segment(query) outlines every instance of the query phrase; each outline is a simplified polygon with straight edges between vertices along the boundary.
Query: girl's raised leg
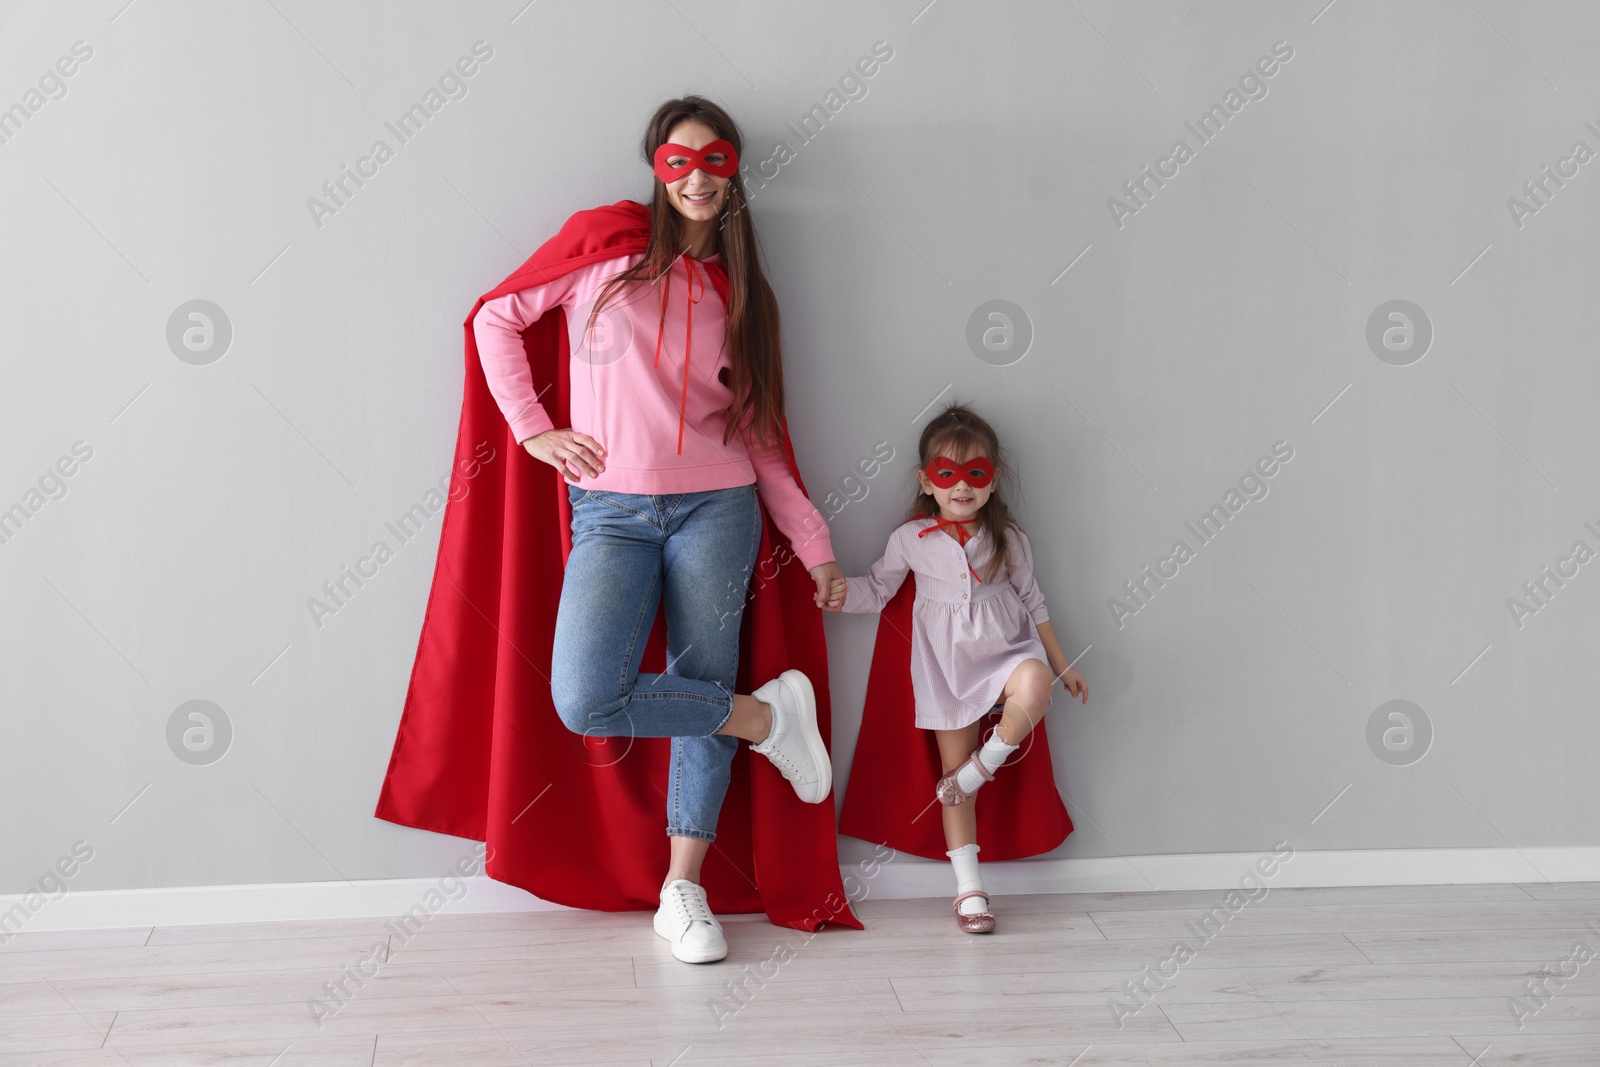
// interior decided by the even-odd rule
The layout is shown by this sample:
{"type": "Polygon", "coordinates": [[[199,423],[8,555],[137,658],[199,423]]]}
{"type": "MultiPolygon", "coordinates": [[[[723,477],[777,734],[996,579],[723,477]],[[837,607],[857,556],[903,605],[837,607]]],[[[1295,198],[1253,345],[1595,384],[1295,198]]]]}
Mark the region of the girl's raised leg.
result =
{"type": "Polygon", "coordinates": [[[936,795],[943,805],[960,806],[985,782],[992,779],[999,768],[1029,735],[1051,705],[1051,692],[1055,679],[1044,662],[1031,657],[1014,668],[1001,693],[1002,720],[983,744],[953,771],[947,770],[936,787],[936,795]]]}
{"type": "Polygon", "coordinates": [[[1046,663],[1030,657],[1014,669],[1001,694],[1004,708],[1000,724],[997,728],[1001,742],[1010,746],[1019,746],[1039,722],[1052,703],[1051,694],[1055,679],[1046,663]]]}

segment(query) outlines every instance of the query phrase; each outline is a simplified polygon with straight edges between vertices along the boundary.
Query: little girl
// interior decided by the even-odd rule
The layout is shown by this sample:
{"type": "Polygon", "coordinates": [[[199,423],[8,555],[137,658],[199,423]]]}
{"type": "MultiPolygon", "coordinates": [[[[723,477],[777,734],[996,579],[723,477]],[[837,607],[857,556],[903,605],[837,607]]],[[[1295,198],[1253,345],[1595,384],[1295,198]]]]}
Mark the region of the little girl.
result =
{"type": "Polygon", "coordinates": [[[1052,704],[1053,681],[1059,677],[1068,692],[1087,701],[1086,682],[1063,655],[1034,576],[1030,541],[1013,521],[996,479],[1011,475],[996,435],[990,424],[964,405],[948,404],[922,431],[919,447],[918,493],[905,522],[891,533],[884,555],[864,577],[834,579],[825,609],[877,613],[898,591],[908,570],[916,574],[910,661],[917,727],[934,731],[944,772],[935,789],[958,886],[954,906],[958,928],[970,933],[993,932],[995,920],[979,874],[974,794],[1021,744],[1052,704]],[[979,748],[980,718],[1003,702],[1000,723],[979,748]]]}

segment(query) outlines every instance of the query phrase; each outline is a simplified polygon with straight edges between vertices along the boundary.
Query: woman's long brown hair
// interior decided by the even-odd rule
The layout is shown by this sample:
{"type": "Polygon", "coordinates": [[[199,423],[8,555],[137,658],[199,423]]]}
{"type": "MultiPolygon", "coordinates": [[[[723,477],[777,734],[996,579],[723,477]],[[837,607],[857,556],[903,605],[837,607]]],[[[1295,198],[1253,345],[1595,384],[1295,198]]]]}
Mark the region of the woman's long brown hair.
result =
{"type": "MultiPolygon", "coordinates": [[[[993,581],[996,575],[1009,573],[1012,544],[1006,532],[1014,523],[1002,489],[1002,483],[1017,488],[1010,463],[991,425],[965,405],[952,401],[924,427],[919,442],[919,467],[924,467],[938,455],[964,459],[981,452],[989,458],[994,468],[992,492],[977,517],[978,524],[989,535],[993,551],[981,579],[986,582],[993,581]]],[[[934,495],[922,492],[919,477],[915,484],[916,496],[903,521],[939,517],[939,507],[934,495]]]]}
{"type": "MultiPolygon", "coordinates": [[[[718,247],[728,279],[725,344],[730,346],[732,404],[723,443],[728,444],[743,425],[753,426],[756,441],[777,447],[784,402],[778,303],[758,261],[759,250],[740,174],[730,176],[718,229],[718,247]]],[[[684,244],[683,219],[668,198],[665,184],[652,177],[653,195],[649,205],[650,231],[646,251],[639,263],[611,278],[600,292],[588,322],[589,329],[604,306],[627,285],[665,281],[684,244]]],[[[744,144],[741,130],[724,109],[701,96],[693,95],[664,102],[652,116],[642,140],[642,157],[652,165],[655,151],[679,123],[686,121],[703,122],[732,144],[742,159],[744,144]]],[[[659,286],[660,324],[664,325],[668,285],[659,286]]]]}

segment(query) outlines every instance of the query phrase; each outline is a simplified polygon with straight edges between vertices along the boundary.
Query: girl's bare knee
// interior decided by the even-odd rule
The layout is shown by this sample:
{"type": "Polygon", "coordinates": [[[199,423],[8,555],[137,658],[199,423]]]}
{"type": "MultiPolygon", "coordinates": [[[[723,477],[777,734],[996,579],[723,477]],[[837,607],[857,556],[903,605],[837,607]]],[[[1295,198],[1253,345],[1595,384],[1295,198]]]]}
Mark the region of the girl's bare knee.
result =
{"type": "Polygon", "coordinates": [[[1053,673],[1048,666],[1038,660],[1028,660],[1030,669],[1025,688],[1026,692],[1025,701],[1032,710],[1042,713],[1051,703],[1051,694],[1055,680],[1053,673]]]}

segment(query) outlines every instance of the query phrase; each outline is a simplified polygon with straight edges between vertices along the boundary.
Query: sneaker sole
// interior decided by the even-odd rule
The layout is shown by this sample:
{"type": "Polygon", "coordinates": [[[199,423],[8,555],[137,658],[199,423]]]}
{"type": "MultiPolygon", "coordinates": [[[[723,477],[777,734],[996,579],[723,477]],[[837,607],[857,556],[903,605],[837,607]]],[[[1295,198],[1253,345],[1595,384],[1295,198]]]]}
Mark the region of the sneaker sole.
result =
{"type": "Polygon", "coordinates": [[[704,963],[720,961],[727,956],[728,949],[725,940],[719,952],[715,950],[708,953],[695,953],[684,948],[681,942],[674,940],[670,934],[663,932],[653,918],[653,929],[656,934],[669,942],[673,956],[684,963],[704,963]]]}
{"type": "Polygon", "coordinates": [[[808,803],[819,803],[827,798],[831,790],[832,780],[831,758],[821,738],[817,723],[814,691],[808,677],[801,671],[790,669],[781,673],[778,680],[794,693],[800,720],[809,751],[819,772],[818,793],[815,799],[799,798],[808,803]]]}

